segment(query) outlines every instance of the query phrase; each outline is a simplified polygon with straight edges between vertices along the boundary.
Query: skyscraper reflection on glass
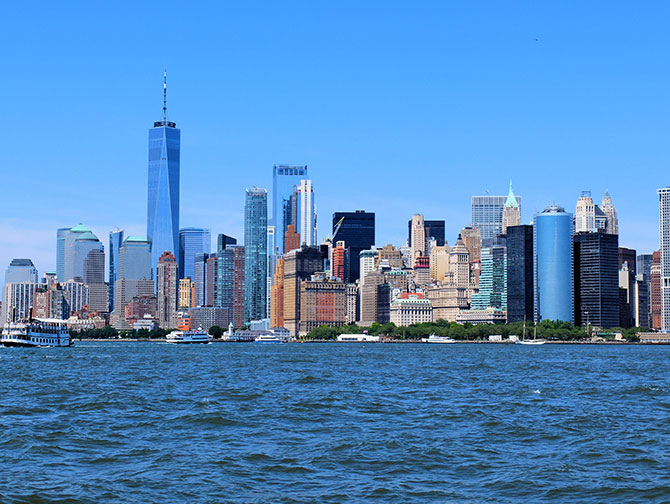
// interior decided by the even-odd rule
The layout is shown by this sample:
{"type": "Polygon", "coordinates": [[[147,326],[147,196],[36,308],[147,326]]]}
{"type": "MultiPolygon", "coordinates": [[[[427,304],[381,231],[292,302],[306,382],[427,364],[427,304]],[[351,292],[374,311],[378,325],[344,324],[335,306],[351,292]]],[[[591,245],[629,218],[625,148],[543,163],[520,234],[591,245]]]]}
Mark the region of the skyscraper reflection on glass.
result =
{"type": "Polygon", "coordinates": [[[286,215],[291,213],[291,209],[289,208],[294,187],[299,185],[301,180],[308,178],[308,173],[307,166],[297,166],[277,165],[273,167],[273,177],[272,210],[271,219],[269,224],[275,226],[275,248],[281,254],[284,250],[284,236],[287,224],[292,224],[297,225],[297,223],[286,222],[286,215]]]}

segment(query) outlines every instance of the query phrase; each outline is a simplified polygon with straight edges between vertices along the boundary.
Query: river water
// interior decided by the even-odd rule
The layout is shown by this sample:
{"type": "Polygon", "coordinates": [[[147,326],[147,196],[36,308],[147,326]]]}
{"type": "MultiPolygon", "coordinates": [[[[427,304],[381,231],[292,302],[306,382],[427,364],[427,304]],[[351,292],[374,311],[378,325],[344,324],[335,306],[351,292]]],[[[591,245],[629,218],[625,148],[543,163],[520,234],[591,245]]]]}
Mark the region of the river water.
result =
{"type": "Polygon", "coordinates": [[[670,502],[670,347],[644,346],[420,344],[216,344],[201,346],[174,346],[158,343],[79,343],[68,349],[0,349],[0,502],[56,503],[103,502],[289,502],[670,502]]]}

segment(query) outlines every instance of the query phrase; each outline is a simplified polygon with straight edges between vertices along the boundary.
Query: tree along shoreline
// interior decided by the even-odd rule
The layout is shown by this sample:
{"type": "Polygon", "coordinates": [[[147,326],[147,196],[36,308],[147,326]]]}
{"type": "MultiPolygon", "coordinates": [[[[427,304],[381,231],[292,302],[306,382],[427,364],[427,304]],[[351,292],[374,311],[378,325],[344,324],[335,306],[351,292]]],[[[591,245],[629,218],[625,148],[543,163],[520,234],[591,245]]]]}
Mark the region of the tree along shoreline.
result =
{"type": "MultiPolygon", "coordinates": [[[[447,336],[459,341],[485,342],[491,335],[499,335],[504,339],[508,339],[510,335],[516,335],[521,339],[523,335],[523,322],[474,325],[468,323],[462,324],[440,320],[435,322],[416,324],[400,328],[393,323],[381,324],[376,323],[369,327],[363,327],[355,324],[340,326],[322,325],[309,332],[304,339],[310,341],[333,341],[341,334],[360,334],[366,332],[371,335],[378,335],[393,341],[418,341],[431,335],[447,336]]],[[[76,339],[142,341],[165,339],[172,329],[163,329],[117,330],[110,325],[99,329],[70,330],[71,337],[76,339]]],[[[569,323],[545,320],[537,324],[537,338],[560,342],[586,342],[596,335],[592,328],[587,333],[587,328],[575,326],[569,323]]],[[[638,333],[649,331],[645,328],[613,328],[598,331],[598,335],[607,340],[614,340],[615,333],[621,333],[625,340],[631,342],[639,341],[638,333]]],[[[222,336],[223,329],[213,325],[209,332],[216,340],[222,336]]],[[[535,328],[533,324],[526,322],[526,339],[532,339],[535,328]]]]}

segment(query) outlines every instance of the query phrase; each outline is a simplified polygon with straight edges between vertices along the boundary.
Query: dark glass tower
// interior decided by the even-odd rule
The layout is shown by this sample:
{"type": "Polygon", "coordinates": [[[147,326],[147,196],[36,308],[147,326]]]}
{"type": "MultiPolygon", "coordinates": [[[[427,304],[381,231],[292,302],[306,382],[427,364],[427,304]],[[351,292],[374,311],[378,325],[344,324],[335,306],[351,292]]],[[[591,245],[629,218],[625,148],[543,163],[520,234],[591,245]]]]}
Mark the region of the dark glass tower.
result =
{"type": "Polygon", "coordinates": [[[211,246],[211,231],[207,229],[188,227],[190,228],[184,228],[179,231],[179,245],[178,266],[180,279],[187,278],[194,279],[194,272],[195,256],[200,253],[209,253],[211,246]]]}
{"type": "Polygon", "coordinates": [[[361,251],[370,249],[375,243],[375,214],[372,212],[366,212],[363,210],[358,210],[354,212],[334,212],[332,222],[333,230],[333,246],[339,241],[345,241],[345,246],[349,251],[349,267],[345,267],[345,271],[349,270],[345,281],[348,283],[353,283],[360,278],[360,266],[359,255],[361,251]],[[339,232],[337,230],[339,223],[339,232]]]}
{"type": "Polygon", "coordinates": [[[179,251],[179,205],[180,183],[180,130],[176,128],[176,123],[167,120],[166,94],[166,77],[164,73],[164,93],[163,120],[155,122],[153,128],[149,130],[148,177],[147,237],[151,245],[151,265],[154,272],[159,258],[166,250],[178,257],[179,251]]]}
{"type": "Polygon", "coordinates": [[[244,262],[244,302],[245,322],[267,318],[267,262],[268,258],[267,249],[267,190],[258,188],[246,189],[245,219],[244,262]]]}
{"type": "Polygon", "coordinates": [[[533,285],[533,227],[529,225],[508,226],[506,239],[507,249],[507,307],[508,313],[507,318],[508,322],[533,321],[534,296],[533,285]]]}
{"type": "Polygon", "coordinates": [[[574,235],[575,325],[589,325],[605,328],[611,328],[619,325],[618,235],[598,232],[578,233],[574,235]]]}

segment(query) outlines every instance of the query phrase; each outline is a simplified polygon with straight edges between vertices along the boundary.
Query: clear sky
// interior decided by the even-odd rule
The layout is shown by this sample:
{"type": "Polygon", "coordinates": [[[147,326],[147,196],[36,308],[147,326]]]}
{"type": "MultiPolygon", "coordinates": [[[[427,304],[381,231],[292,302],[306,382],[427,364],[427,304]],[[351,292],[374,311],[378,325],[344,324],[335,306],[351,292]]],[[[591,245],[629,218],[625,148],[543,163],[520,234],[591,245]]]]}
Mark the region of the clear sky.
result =
{"type": "Polygon", "coordinates": [[[522,221],[529,222],[535,210],[556,202],[572,213],[581,190],[591,190],[598,204],[608,188],[619,213],[620,243],[646,253],[658,248],[656,189],[669,184],[670,70],[668,63],[670,2],[492,2],[294,1],[267,2],[181,2],[11,2],[4,6],[0,22],[0,167],[1,171],[0,278],[12,257],[31,257],[40,271],[55,270],[56,228],[84,222],[107,244],[109,230],[118,225],[132,234],[146,234],[147,131],[161,116],[163,66],[168,68],[168,115],[182,130],[181,173],[181,226],[199,226],[243,238],[244,188],[255,185],[270,189],[273,164],[308,164],[315,187],[320,239],[329,231],[332,211],[362,209],[377,212],[377,244],[404,243],[411,214],[446,220],[448,242],[453,245],[459,229],[470,222],[470,196],[483,193],[506,194],[510,178],[523,201],[522,221]]]}

